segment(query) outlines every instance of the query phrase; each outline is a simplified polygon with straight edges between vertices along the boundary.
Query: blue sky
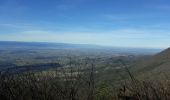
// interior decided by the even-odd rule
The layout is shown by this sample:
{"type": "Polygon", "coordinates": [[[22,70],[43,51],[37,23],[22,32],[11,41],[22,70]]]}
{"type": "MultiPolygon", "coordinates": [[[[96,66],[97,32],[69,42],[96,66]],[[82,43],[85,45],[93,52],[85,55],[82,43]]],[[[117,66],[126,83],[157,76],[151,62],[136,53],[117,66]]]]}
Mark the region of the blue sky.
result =
{"type": "Polygon", "coordinates": [[[0,41],[19,41],[52,42],[70,43],[83,44],[94,44],[110,46],[129,47],[135,47],[158,48],[166,48],[170,46],[170,0],[0,0],[0,41]]]}

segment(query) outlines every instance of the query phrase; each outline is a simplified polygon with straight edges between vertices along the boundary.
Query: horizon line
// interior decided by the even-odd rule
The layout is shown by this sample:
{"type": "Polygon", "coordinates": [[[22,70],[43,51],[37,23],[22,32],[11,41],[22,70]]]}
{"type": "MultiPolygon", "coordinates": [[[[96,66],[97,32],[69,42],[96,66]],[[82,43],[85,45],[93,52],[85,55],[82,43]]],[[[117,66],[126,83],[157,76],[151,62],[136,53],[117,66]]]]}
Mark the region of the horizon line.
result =
{"type": "Polygon", "coordinates": [[[125,46],[110,46],[106,45],[94,44],[80,43],[76,43],[62,42],[55,42],[41,41],[22,41],[8,40],[4,41],[6,40],[0,40],[0,42],[18,42],[23,43],[21,42],[28,43],[44,43],[55,44],[59,43],[62,44],[66,44],[79,45],[84,45],[97,46],[101,47],[114,48],[130,48],[143,49],[163,49],[161,50],[166,49],[170,47],[165,48],[151,47],[139,47],[125,46]]]}

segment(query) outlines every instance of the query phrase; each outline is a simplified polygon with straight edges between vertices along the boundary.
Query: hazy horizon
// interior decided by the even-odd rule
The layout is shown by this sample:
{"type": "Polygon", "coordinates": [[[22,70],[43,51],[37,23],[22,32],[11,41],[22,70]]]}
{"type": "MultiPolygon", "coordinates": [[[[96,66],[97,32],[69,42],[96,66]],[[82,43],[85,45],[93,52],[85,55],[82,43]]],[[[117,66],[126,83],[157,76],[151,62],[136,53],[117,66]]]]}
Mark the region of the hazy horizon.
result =
{"type": "Polygon", "coordinates": [[[98,0],[48,0],[50,1],[42,0],[1,0],[0,3],[0,41],[13,41],[36,42],[46,42],[61,43],[84,44],[89,44],[105,46],[118,47],[124,47],[147,48],[168,48],[170,45],[170,31],[169,27],[170,23],[170,6],[169,8],[170,1],[166,0],[143,0],[139,1],[135,0],[127,0],[129,1],[121,0],[110,0],[106,1],[98,0]]]}
{"type": "Polygon", "coordinates": [[[33,43],[38,44],[46,44],[44,45],[49,44],[50,45],[51,44],[55,44],[53,45],[57,44],[55,45],[59,44],[74,45],[79,45],[81,47],[86,46],[84,47],[88,46],[93,48],[98,47],[105,49],[106,48],[120,48],[124,49],[122,48],[127,49],[151,49],[160,50],[164,50],[170,47],[164,48],[157,48],[147,47],[149,48],[145,47],[134,47],[126,46],[128,47],[122,46],[110,46],[95,44],[90,44],[78,43],[74,43],[60,42],[51,42],[37,41],[39,42],[35,41],[1,41],[0,39],[0,46],[3,42],[6,43],[13,43],[11,44],[16,43],[24,43],[28,44],[26,43],[31,44],[29,43],[33,44],[31,43],[35,44],[33,43]]]}

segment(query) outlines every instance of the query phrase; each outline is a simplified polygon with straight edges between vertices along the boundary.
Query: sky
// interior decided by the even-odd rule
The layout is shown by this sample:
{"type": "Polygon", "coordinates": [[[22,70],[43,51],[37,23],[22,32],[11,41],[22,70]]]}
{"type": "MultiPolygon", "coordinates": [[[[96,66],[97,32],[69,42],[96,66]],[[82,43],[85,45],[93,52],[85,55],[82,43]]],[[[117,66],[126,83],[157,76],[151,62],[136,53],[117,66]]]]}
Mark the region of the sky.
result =
{"type": "Polygon", "coordinates": [[[63,43],[86,44],[94,44],[108,46],[129,47],[162,48],[166,48],[170,47],[170,0],[0,0],[0,41],[17,41],[40,42],[52,42],[63,43]]]}

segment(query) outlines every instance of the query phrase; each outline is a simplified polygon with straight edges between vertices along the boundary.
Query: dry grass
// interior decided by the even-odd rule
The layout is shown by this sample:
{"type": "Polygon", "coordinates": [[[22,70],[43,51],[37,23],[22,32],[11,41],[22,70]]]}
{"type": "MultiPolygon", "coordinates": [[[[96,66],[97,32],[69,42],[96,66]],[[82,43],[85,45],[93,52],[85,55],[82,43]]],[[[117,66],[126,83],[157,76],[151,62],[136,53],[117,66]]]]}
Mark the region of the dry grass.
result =
{"type": "Polygon", "coordinates": [[[150,80],[147,79],[141,80],[134,78],[134,77],[129,71],[130,80],[125,82],[119,90],[118,97],[119,99],[126,100],[170,100],[170,81],[167,77],[165,80],[164,78],[160,79],[150,80]]]}

